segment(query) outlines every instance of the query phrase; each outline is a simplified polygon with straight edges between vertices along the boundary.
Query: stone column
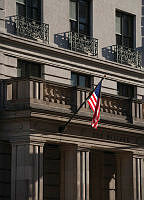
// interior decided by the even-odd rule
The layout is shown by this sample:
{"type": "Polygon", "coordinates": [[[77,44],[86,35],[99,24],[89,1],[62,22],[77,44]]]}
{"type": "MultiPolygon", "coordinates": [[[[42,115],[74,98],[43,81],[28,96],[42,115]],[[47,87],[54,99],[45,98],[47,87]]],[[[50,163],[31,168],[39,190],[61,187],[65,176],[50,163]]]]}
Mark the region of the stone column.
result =
{"type": "Polygon", "coordinates": [[[132,183],[133,181],[132,176],[133,178],[132,161],[132,153],[128,152],[124,152],[120,153],[117,153],[117,198],[118,200],[122,200],[133,199],[133,187],[132,183]]]}
{"type": "Polygon", "coordinates": [[[132,199],[137,200],[144,200],[144,155],[141,155],[133,154],[133,194],[134,198],[132,199]]]}
{"type": "Polygon", "coordinates": [[[61,180],[60,199],[63,200],[68,200],[66,199],[72,200],[76,200],[76,186],[77,182],[76,175],[76,145],[75,145],[66,144],[61,146],[61,180]]]}
{"type": "Polygon", "coordinates": [[[12,144],[12,160],[11,173],[12,171],[11,180],[11,200],[20,200],[18,199],[25,200],[43,200],[43,145],[28,144],[28,143],[24,144],[20,144],[14,143],[16,144],[12,144]]]}
{"type": "Polygon", "coordinates": [[[61,198],[59,199],[64,200],[68,200],[66,199],[73,200],[89,200],[89,150],[88,150],[81,148],[77,148],[77,146],[75,145],[63,145],[61,148],[61,198]]]}
{"type": "Polygon", "coordinates": [[[78,148],[77,153],[77,200],[89,200],[89,150],[87,149],[82,148],[78,148]]]}

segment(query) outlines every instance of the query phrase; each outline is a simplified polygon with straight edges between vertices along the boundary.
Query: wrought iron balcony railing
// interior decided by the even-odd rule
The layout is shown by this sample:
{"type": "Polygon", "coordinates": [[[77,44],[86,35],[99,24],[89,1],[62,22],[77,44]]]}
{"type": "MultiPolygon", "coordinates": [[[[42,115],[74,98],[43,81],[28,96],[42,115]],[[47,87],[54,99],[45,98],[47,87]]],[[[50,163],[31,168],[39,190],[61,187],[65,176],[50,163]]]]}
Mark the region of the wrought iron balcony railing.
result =
{"type": "MultiPolygon", "coordinates": [[[[0,98],[0,110],[11,110],[29,109],[34,107],[39,108],[44,110],[48,110],[53,111],[52,110],[60,112],[69,114],[81,105],[89,94],[90,90],[83,89],[75,87],[71,87],[66,85],[45,81],[41,79],[27,78],[12,78],[14,79],[0,81],[0,89],[1,93],[0,98]]],[[[108,94],[102,93],[101,104],[101,119],[118,122],[138,124],[144,126],[144,100],[133,100],[129,98],[108,94]]],[[[91,117],[89,106],[87,102],[86,102],[81,109],[78,114],[87,117],[91,117]]]]}
{"type": "Polygon", "coordinates": [[[89,36],[74,32],[69,32],[68,35],[69,47],[71,50],[83,53],[89,54],[95,56],[99,55],[98,54],[98,39],[94,38],[93,38],[89,36]]]}
{"type": "Polygon", "coordinates": [[[114,54],[114,60],[119,63],[130,65],[137,66],[135,67],[140,67],[141,69],[142,65],[142,52],[140,52],[140,51],[129,48],[123,46],[117,45],[113,45],[112,48],[112,50],[114,54]]]}
{"type": "Polygon", "coordinates": [[[9,32],[17,35],[23,37],[31,39],[35,39],[36,40],[38,39],[43,41],[44,42],[49,43],[49,25],[44,23],[41,23],[32,19],[21,16],[10,16],[10,17],[6,19],[6,27],[8,31],[9,32]]]}

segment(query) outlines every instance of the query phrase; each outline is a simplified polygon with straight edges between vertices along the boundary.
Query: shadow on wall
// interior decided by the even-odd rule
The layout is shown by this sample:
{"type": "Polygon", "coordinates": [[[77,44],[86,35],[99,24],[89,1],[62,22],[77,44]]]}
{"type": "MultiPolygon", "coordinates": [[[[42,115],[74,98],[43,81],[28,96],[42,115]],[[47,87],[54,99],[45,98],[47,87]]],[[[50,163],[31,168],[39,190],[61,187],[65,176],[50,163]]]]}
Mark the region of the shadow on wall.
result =
{"type": "Polygon", "coordinates": [[[12,16],[8,17],[5,19],[5,27],[8,33],[12,34],[16,34],[16,23],[14,21],[14,17],[13,16],[11,17],[12,16]]]}
{"type": "Polygon", "coordinates": [[[115,61],[115,52],[113,50],[113,46],[110,46],[102,48],[102,56],[107,60],[111,61],[115,61]]]}
{"type": "Polygon", "coordinates": [[[54,42],[57,46],[58,44],[58,47],[62,48],[69,49],[69,41],[68,32],[63,32],[65,33],[58,33],[54,35],[54,42]]]}

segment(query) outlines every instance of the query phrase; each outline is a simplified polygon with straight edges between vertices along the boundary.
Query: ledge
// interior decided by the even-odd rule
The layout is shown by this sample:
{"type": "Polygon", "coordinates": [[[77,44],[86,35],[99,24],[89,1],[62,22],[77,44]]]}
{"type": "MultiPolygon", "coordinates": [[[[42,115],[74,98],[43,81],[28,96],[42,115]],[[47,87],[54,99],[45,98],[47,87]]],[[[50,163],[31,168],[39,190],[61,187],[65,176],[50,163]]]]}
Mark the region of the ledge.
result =
{"type": "MultiPolygon", "coordinates": [[[[132,81],[137,81],[136,76],[139,80],[144,78],[144,73],[143,69],[139,69],[135,67],[125,65],[106,60],[104,60],[91,56],[87,55],[61,48],[56,47],[51,45],[47,45],[39,42],[24,38],[23,38],[9,34],[4,33],[0,33],[1,43],[1,48],[7,56],[8,55],[15,56],[15,57],[23,59],[32,60],[36,62],[39,62],[43,64],[49,64],[54,66],[54,62],[58,63],[58,65],[62,68],[71,70],[75,68],[75,70],[87,70],[87,73],[89,73],[94,76],[96,72],[102,74],[98,77],[102,76],[103,73],[107,74],[107,79],[111,79],[115,80],[119,77],[127,79],[126,78],[126,74],[132,75],[131,76],[132,81]]],[[[143,79],[138,81],[143,83],[143,79]]]]}

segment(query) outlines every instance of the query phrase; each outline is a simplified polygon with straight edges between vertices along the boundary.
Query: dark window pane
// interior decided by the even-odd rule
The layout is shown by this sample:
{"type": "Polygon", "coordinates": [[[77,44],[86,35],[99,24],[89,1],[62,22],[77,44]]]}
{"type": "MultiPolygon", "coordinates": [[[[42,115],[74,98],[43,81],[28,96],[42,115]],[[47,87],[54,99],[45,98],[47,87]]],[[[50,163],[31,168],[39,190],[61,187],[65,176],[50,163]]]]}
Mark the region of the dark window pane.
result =
{"type": "Polygon", "coordinates": [[[72,86],[77,86],[77,76],[74,72],[73,74],[72,72],[71,77],[72,86]]]}
{"type": "Polygon", "coordinates": [[[71,19],[70,22],[71,31],[76,32],[78,32],[78,28],[77,21],[72,21],[71,19]]]}
{"type": "Polygon", "coordinates": [[[32,18],[32,14],[31,7],[27,6],[27,13],[26,11],[27,15],[26,17],[31,18],[32,18]]]}
{"type": "Polygon", "coordinates": [[[118,45],[122,45],[122,35],[116,35],[116,44],[118,45]]]}
{"type": "Polygon", "coordinates": [[[39,77],[40,79],[41,75],[41,65],[36,63],[33,63],[21,60],[18,60],[18,68],[20,72],[21,70],[21,76],[24,77],[28,77],[32,76],[35,77],[39,77]]]}
{"type": "Polygon", "coordinates": [[[26,12],[25,5],[16,3],[16,14],[20,16],[24,16],[25,17],[26,16],[26,12]]]}
{"type": "Polygon", "coordinates": [[[79,8],[79,20],[82,24],[83,23],[87,24],[88,22],[88,5],[84,3],[80,3],[79,8]]]}
{"type": "Polygon", "coordinates": [[[79,32],[83,34],[88,34],[88,30],[86,25],[82,24],[79,24],[79,32]]]}
{"type": "Polygon", "coordinates": [[[71,76],[72,86],[77,86],[85,88],[90,88],[91,86],[91,77],[83,74],[80,74],[74,73],[72,71],[71,76]]]}
{"type": "Polygon", "coordinates": [[[134,86],[132,85],[125,84],[121,83],[117,83],[117,85],[118,95],[132,98],[134,97],[134,86]]]}
{"type": "Polygon", "coordinates": [[[38,10],[34,8],[32,10],[32,18],[38,20],[39,19],[38,10]]]}
{"type": "Polygon", "coordinates": [[[79,78],[79,86],[82,87],[86,87],[86,77],[80,75],[79,78]]]}
{"type": "Polygon", "coordinates": [[[32,0],[32,7],[38,8],[39,4],[39,0],[32,0]]]}
{"type": "Polygon", "coordinates": [[[127,36],[128,34],[128,17],[125,15],[123,15],[123,34],[127,36]]]}
{"type": "Polygon", "coordinates": [[[30,76],[39,77],[41,77],[41,66],[37,64],[33,63],[32,63],[30,67],[30,76]]]}

